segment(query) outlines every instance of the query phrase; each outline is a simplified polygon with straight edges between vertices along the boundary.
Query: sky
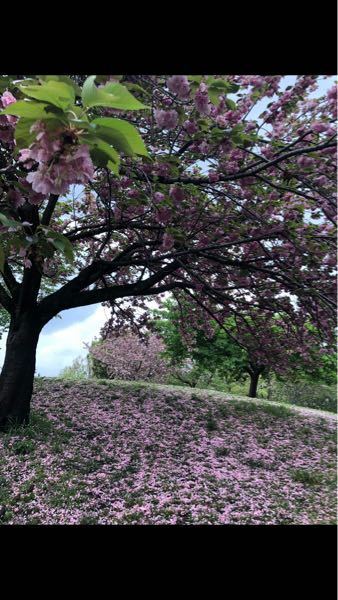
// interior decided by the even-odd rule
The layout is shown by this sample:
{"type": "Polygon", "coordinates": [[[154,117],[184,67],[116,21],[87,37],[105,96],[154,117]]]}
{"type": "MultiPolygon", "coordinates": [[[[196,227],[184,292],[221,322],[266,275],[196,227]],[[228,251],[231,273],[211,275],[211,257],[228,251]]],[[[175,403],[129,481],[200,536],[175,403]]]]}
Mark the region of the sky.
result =
{"type": "MultiPolygon", "coordinates": [[[[63,368],[71,365],[74,359],[79,356],[84,357],[87,353],[84,343],[90,343],[95,337],[99,337],[100,330],[109,317],[109,313],[108,309],[100,305],[76,308],[61,312],[60,316],[53,319],[45,326],[41,333],[37,349],[36,374],[43,376],[57,376],[63,368]]],[[[4,335],[0,342],[0,364],[3,364],[5,349],[5,344],[7,335],[4,335]]]]}
{"type": "MultiPolygon", "coordinates": [[[[62,312],[45,326],[41,333],[37,349],[36,374],[43,376],[57,376],[65,366],[70,366],[75,358],[86,356],[87,352],[85,345],[91,342],[94,338],[98,338],[102,327],[109,317],[109,309],[100,305],[94,305],[86,307],[74,308],[62,312]]],[[[335,76],[320,80],[319,88],[315,95],[322,95],[334,84],[335,76]]],[[[249,116],[252,120],[257,119],[258,115],[264,110],[267,103],[271,102],[272,98],[264,100],[256,105],[249,116]]],[[[0,341],[0,365],[3,365],[6,339],[6,333],[0,341]]],[[[280,89],[284,89],[289,85],[294,83],[296,76],[285,76],[280,89]]]]}

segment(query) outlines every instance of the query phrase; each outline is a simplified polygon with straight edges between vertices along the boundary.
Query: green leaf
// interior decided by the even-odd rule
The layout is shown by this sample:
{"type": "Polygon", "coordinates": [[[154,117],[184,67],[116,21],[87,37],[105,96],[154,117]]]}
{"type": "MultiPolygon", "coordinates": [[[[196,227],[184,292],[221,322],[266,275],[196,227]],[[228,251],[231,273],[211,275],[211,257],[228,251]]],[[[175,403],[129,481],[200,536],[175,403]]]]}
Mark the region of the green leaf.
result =
{"type": "Polygon", "coordinates": [[[69,251],[66,250],[65,245],[62,240],[55,238],[56,239],[52,239],[51,242],[54,246],[54,247],[62,252],[72,263],[73,257],[70,256],[69,251]],[[66,256],[66,252],[69,255],[67,256],[66,256]]]}
{"type": "Polygon", "coordinates": [[[82,93],[82,100],[84,105],[88,107],[97,106],[104,106],[117,109],[126,110],[138,110],[148,108],[131,95],[125,86],[124,86],[119,83],[107,83],[103,88],[98,88],[95,84],[96,76],[89,76],[86,80],[83,86],[82,93]]]}
{"type": "Polygon", "coordinates": [[[218,140],[222,139],[226,137],[225,130],[220,128],[215,128],[211,130],[211,137],[215,139],[216,140],[218,140]]]}
{"type": "MultiPolygon", "coordinates": [[[[37,121],[22,118],[18,122],[15,127],[15,138],[16,142],[15,153],[17,153],[20,149],[28,147],[36,138],[36,133],[31,132],[31,126],[37,121]]],[[[48,129],[51,129],[60,127],[60,120],[55,119],[51,119],[47,121],[48,129]]]]}
{"type": "Polygon", "coordinates": [[[15,78],[15,76],[11,76],[7,75],[9,76],[0,76],[0,92],[1,94],[7,89],[10,87],[13,87],[13,81],[15,78]]]}
{"type": "Polygon", "coordinates": [[[75,101],[75,92],[72,86],[69,85],[60,81],[49,80],[51,81],[44,82],[40,85],[20,85],[19,88],[25,95],[29,96],[41,101],[46,102],[64,110],[73,105],[75,101]]]}
{"type": "Polygon", "coordinates": [[[237,108],[237,107],[236,103],[232,100],[226,97],[225,102],[227,106],[230,110],[236,110],[237,108]]]}
{"type": "Polygon", "coordinates": [[[240,89],[238,85],[229,82],[221,79],[217,79],[209,78],[207,82],[208,82],[208,90],[216,90],[223,94],[226,93],[235,93],[240,89]]]}
{"type": "Polygon", "coordinates": [[[58,112],[54,112],[50,110],[51,107],[47,104],[31,101],[26,100],[22,100],[15,103],[14,102],[1,111],[1,114],[7,114],[20,117],[26,118],[34,121],[55,118],[58,114],[61,118],[62,113],[58,112]]]}
{"type": "Polygon", "coordinates": [[[74,260],[74,250],[72,245],[68,238],[64,236],[61,237],[63,237],[64,253],[67,259],[71,262],[75,261],[74,260]]]}
{"type": "Polygon", "coordinates": [[[59,127],[61,123],[64,123],[63,113],[57,108],[44,103],[26,100],[22,100],[7,106],[1,113],[21,117],[15,127],[16,150],[29,146],[35,140],[35,134],[30,131],[31,128],[36,121],[46,121],[48,126],[50,129],[59,127]]]}
{"type": "Polygon", "coordinates": [[[37,77],[41,80],[48,81],[59,81],[68,85],[72,87],[76,96],[81,97],[81,87],[74,82],[71,78],[65,75],[40,75],[37,77]]]}
{"type": "Polygon", "coordinates": [[[210,126],[210,122],[206,119],[199,119],[197,122],[201,131],[205,132],[209,130],[210,126]]]}
{"type": "Polygon", "coordinates": [[[106,166],[111,171],[116,175],[118,176],[119,174],[119,164],[121,163],[116,164],[116,163],[110,160],[109,160],[106,166]]]}
{"type": "Polygon", "coordinates": [[[138,92],[143,95],[149,95],[149,92],[139,85],[131,82],[127,82],[126,81],[125,86],[128,90],[133,90],[136,92],[138,92]]]}
{"type": "Polygon", "coordinates": [[[80,129],[87,129],[90,127],[90,123],[86,114],[83,108],[80,106],[73,105],[67,112],[67,118],[70,123],[80,129]]]}
{"type": "Polygon", "coordinates": [[[15,79],[14,82],[17,88],[18,87],[21,85],[24,86],[35,84],[39,83],[37,82],[39,81],[35,78],[30,77],[26,77],[23,79],[15,79]]]}
{"type": "Polygon", "coordinates": [[[6,227],[18,229],[18,228],[22,228],[22,224],[19,222],[12,219],[10,219],[5,215],[2,213],[0,213],[0,220],[2,224],[6,227]]]}
{"type": "Polygon", "coordinates": [[[217,90],[213,90],[209,89],[208,92],[209,97],[212,103],[217,107],[220,102],[220,98],[219,98],[222,92],[221,92],[217,90]]]}
{"type": "Polygon", "coordinates": [[[42,227],[43,231],[46,233],[48,238],[51,238],[52,243],[56,249],[60,250],[66,257],[70,262],[74,262],[74,250],[72,245],[69,239],[65,236],[47,227],[42,227]]]}
{"type": "Polygon", "coordinates": [[[83,136],[83,138],[88,144],[90,148],[90,154],[93,161],[96,166],[101,167],[107,167],[111,170],[117,175],[119,174],[120,157],[116,150],[103,140],[97,137],[87,136],[83,136]]]}
{"type": "Polygon", "coordinates": [[[96,118],[91,122],[95,127],[96,136],[111,144],[119,151],[124,153],[129,156],[134,156],[135,154],[143,156],[149,156],[146,148],[141,136],[135,127],[126,121],[107,117],[108,118],[96,118]]]}
{"type": "Polygon", "coordinates": [[[36,136],[36,134],[30,130],[35,121],[31,120],[24,119],[20,119],[15,128],[15,133],[16,149],[19,150],[23,148],[27,148],[34,140],[36,136]]]}
{"type": "Polygon", "coordinates": [[[202,81],[202,75],[188,75],[187,78],[188,80],[198,84],[202,81]]]}

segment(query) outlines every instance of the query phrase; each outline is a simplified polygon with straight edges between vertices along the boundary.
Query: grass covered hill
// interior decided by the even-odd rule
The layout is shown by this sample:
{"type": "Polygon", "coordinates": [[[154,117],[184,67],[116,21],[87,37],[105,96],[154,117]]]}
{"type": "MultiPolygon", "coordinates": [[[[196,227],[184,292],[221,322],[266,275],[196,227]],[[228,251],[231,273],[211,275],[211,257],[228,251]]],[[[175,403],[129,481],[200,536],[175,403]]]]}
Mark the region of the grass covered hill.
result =
{"type": "Polygon", "coordinates": [[[36,379],[31,425],[0,434],[0,524],[323,524],[336,522],[336,416],[329,413],[323,414],[260,401],[255,402],[201,390],[193,392],[186,388],[106,381],[75,381],[60,379],[36,379]]]}

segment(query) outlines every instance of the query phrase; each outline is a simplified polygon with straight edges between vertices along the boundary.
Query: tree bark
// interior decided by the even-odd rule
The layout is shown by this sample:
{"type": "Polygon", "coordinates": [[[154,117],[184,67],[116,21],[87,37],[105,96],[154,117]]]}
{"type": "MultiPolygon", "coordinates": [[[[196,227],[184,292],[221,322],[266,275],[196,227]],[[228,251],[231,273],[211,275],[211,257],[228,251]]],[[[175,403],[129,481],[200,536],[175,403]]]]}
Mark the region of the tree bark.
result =
{"type": "Polygon", "coordinates": [[[250,378],[250,384],[248,396],[252,398],[256,398],[257,394],[257,390],[260,373],[260,371],[249,372],[250,378]]]}
{"type": "Polygon", "coordinates": [[[18,317],[12,317],[7,339],[5,359],[0,378],[0,428],[5,429],[9,426],[15,424],[29,424],[30,404],[33,388],[36,357],[36,349],[42,325],[36,315],[28,312],[18,317]]]}

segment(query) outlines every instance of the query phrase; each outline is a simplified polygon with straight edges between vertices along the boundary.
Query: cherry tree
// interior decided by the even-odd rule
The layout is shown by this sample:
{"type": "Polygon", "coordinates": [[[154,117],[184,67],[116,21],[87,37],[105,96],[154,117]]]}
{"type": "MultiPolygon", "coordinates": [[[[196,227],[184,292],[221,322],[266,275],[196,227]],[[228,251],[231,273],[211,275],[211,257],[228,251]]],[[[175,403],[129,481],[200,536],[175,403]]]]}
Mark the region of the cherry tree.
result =
{"type": "MultiPolygon", "coordinates": [[[[197,305],[193,305],[182,293],[177,293],[175,302],[167,300],[161,304],[160,309],[154,310],[154,319],[149,321],[148,328],[159,332],[165,343],[167,353],[173,364],[181,365],[189,357],[201,372],[217,373],[226,380],[241,380],[249,375],[250,383],[248,395],[256,398],[259,378],[273,372],[279,377],[291,377],[318,374],[321,368],[328,373],[327,363],[334,361],[335,355],[333,345],[327,343],[321,332],[307,321],[301,321],[301,315],[294,314],[287,319],[287,315],[252,309],[249,313],[233,314],[220,323],[212,319],[206,319],[205,311],[197,305]]],[[[109,330],[109,324],[104,328],[109,330]]]]}
{"type": "Polygon", "coordinates": [[[0,423],[5,426],[9,421],[28,422],[38,339],[43,326],[62,310],[108,301],[115,313],[124,309],[125,298],[130,299],[130,310],[144,306],[145,298],[180,290],[209,317],[222,323],[230,315],[249,315],[259,311],[262,317],[277,313],[295,325],[310,321],[328,344],[333,339],[335,300],[335,251],[336,85],[320,97],[312,97],[318,85],[318,76],[300,76],[283,92],[281,76],[158,76],[129,75],[123,76],[34,76],[18,81],[14,75],[1,77],[0,168],[1,273],[0,304],[11,315],[5,360],[0,379],[0,423]],[[249,116],[260,102],[269,102],[257,119],[249,116]]]}
{"type": "Polygon", "coordinates": [[[118,336],[109,336],[97,344],[91,345],[89,355],[106,367],[109,379],[141,380],[162,381],[166,379],[169,373],[169,365],[162,356],[165,346],[161,339],[156,335],[152,334],[147,336],[142,340],[139,336],[131,332],[129,334],[118,336]]]}

